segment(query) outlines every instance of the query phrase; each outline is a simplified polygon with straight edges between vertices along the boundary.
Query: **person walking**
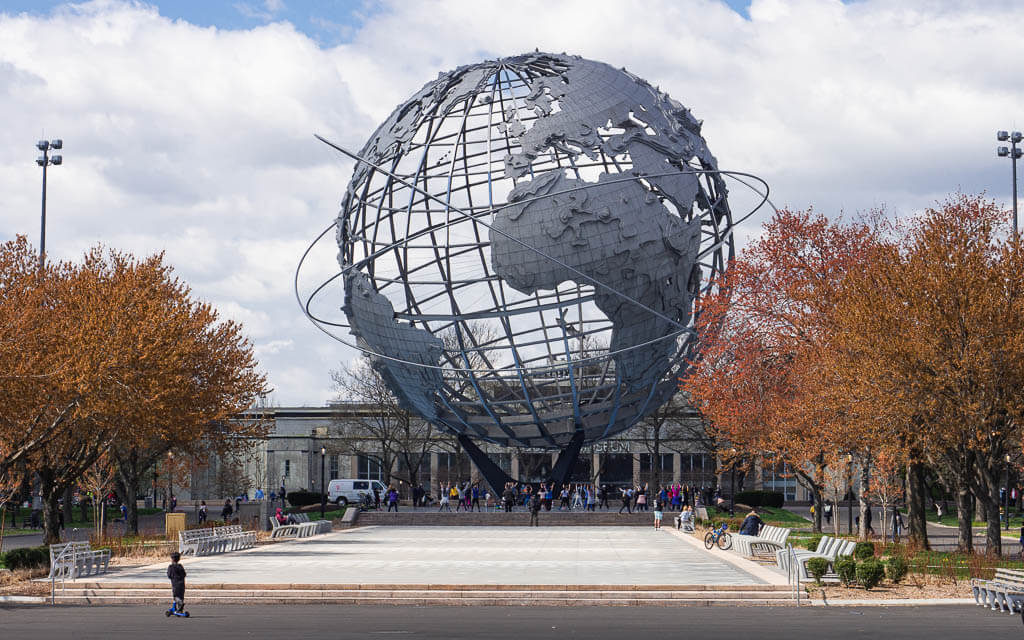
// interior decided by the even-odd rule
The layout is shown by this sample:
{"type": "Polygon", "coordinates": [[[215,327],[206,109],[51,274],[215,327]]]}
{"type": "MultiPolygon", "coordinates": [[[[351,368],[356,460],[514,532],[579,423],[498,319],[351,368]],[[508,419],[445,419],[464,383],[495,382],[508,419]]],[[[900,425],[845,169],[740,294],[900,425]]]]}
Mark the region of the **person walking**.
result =
{"type": "Polygon", "coordinates": [[[221,518],[225,523],[229,523],[234,510],[230,499],[226,499],[223,507],[221,513],[221,518]]]}
{"type": "Polygon", "coordinates": [[[539,515],[541,508],[541,500],[538,492],[532,495],[529,502],[530,520],[529,526],[539,526],[539,515]]]}
{"type": "Polygon", "coordinates": [[[897,544],[900,540],[901,534],[904,524],[898,507],[894,504],[892,508],[892,512],[891,516],[892,522],[892,541],[897,544]]]}
{"type": "Polygon", "coordinates": [[[208,512],[208,508],[204,499],[201,503],[198,514],[198,522],[201,524],[207,522],[208,512]]]}
{"type": "Polygon", "coordinates": [[[822,510],[822,514],[826,522],[830,527],[833,513],[833,508],[831,502],[826,502],[823,506],[822,510]]]}
{"type": "Polygon", "coordinates": [[[393,508],[396,513],[398,512],[398,500],[399,498],[397,490],[392,486],[389,486],[386,496],[387,500],[387,512],[391,512],[393,508]]]}

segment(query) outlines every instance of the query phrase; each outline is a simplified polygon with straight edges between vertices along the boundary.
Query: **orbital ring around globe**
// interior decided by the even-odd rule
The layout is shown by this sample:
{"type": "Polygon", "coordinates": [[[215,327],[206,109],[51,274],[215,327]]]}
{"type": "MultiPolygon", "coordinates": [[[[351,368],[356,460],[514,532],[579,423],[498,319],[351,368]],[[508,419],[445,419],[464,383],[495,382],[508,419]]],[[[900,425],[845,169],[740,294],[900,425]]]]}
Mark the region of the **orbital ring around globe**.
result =
{"type": "MultiPolygon", "coordinates": [[[[354,264],[345,267],[320,283],[304,299],[299,290],[299,277],[308,255],[321,240],[337,225],[336,221],[323,230],[307,247],[294,270],[293,287],[296,299],[304,315],[321,331],[331,338],[368,356],[390,360],[407,365],[429,368],[444,369],[443,365],[434,365],[415,362],[375,352],[325,328],[350,329],[350,324],[346,322],[336,322],[316,315],[310,309],[314,301],[336,280],[347,272],[359,266],[354,264]]],[[[778,212],[769,195],[769,188],[766,181],[754,174],[739,171],[721,170],[708,171],[694,168],[694,173],[715,173],[734,180],[759,196],[761,200],[732,222],[723,238],[714,244],[701,250],[700,258],[721,247],[733,230],[758,212],[766,205],[778,212]],[[742,178],[747,178],[759,182],[763,188],[759,189],[742,178]]],[[[654,343],[675,338],[684,333],[694,332],[693,327],[682,327],[673,333],[640,344],[628,346],[613,352],[609,352],[604,356],[613,356],[623,352],[644,347],[654,343]]],[[[416,238],[413,236],[378,250],[386,251],[416,238]]],[[[558,193],[563,194],[572,191],[586,189],[594,185],[584,185],[558,193]]],[[[618,179],[622,181],[636,180],[635,175],[618,179]]],[[[491,212],[511,205],[507,203],[496,207],[491,212]]],[[[547,194],[533,198],[538,199],[559,194],[547,194]]],[[[671,175],[667,172],[652,178],[671,175]]],[[[588,359],[576,361],[584,365],[588,359]]],[[[603,359],[603,355],[588,360],[603,359]]],[[[356,156],[356,162],[362,161],[356,156]]],[[[637,306],[644,306],[636,301],[637,306]]]]}
{"type": "Polygon", "coordinates": [[[469,65],[441,74],[398,107],[356,153],[317,137],[356,162],[336,220],[307,248],[295,272],[295,294],[303,313],[325,334],[364,353],[403,407],[455,435],[478,464],[488,465],[472,441],[561,450],[570,465],[581,445],[619,434],[661,406],[678,390],[678,377],[700,352],[695,327],[699,299],[719,289],[735,252],[734,227],[769,203],[767,183],[752,174],[720,170],[701,133],[701,123],[680,103],[629,71],[575,56],[537,52],[469,65]],[[299,291],[299,274],[312,248],[334,228],[340,270],[303,298],[299,291]],[[343,322],[313,311],[314,301],[340,279],[344,286],[343,322]],[[760,195],[760,202],[737,220],[728,203],[727,178],[760,195]],[[332,331],[347,328],[353,340],[332,331]]]}

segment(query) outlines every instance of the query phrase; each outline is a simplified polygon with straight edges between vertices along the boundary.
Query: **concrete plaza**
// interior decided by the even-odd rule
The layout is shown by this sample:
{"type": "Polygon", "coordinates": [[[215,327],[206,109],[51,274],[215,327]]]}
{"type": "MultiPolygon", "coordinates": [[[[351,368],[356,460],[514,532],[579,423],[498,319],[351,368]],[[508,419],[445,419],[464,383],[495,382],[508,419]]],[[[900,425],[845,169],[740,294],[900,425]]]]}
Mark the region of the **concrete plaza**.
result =
{"type": "MultiPolygon", "coordinates": [[[[630,527],[411,527],[389,526],[358,528],[300,540],[261,546],[251,550],[183,560],[190,584],[424,584],[447,585],[750,585],[785,584],[785,577],[719,550],[705,551],[697,539],[665,529],[630,527]]],[[[102,577],[104,583],[165,583],[167,561],[148,566],[114,571],[102,577]]]]}

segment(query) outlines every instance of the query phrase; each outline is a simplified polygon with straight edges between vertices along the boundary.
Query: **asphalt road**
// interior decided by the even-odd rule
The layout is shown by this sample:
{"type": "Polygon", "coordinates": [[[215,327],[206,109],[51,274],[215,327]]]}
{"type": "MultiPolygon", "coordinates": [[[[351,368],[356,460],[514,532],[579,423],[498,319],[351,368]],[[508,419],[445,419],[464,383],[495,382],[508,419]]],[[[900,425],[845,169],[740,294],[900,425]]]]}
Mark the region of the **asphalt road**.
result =
{"type": "Polygon", "coordinates": [[[166,618],[159,607],[36,607],[0,608],[0,624],[5,638],[52,638],[72,636],[77,640],[96,638],[219,638],[377,638],[525,640],[548,639],[622,640],[626,638],[755,638],[762,640],[807,638],[824,639],[865,638],[921,638],[926,640],[1024,637],[1021,617],[999,614],[973,606],[828,608],[756,607],[639,608],[607,607],[552,608],[329,606],[189,606],[192,618],[166,618]]]}

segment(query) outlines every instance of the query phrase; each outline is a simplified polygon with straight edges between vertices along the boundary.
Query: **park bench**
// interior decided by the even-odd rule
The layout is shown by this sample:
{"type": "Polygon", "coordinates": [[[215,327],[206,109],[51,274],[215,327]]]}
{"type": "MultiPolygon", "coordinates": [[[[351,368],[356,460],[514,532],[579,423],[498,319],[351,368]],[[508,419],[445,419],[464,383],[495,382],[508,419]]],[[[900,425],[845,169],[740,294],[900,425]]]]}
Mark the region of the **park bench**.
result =
{"type": "Polygon", "coordinates": [[[272,526],[271,539],[294,537],[307,537],[309,529],[300,525],[294,524],[280,524],[274,516],[270,516],[269,520],[272,526]]]}
{"type": "Polygon", "coordinates": [[[776,560],[778,567],[784,571],[789,571],[789,563],[794,560],[798,566],[799,580],[808,582],[814,578],[807,571],[807,561],[813,558],[821,557],[829,560],[829,569],[824,577],[836,578],[834,567],[835,560],[840,557],[851,555],[855,546],[855,541],[844,540],[823,535],[815,551],[781,549],[776,552],[776,560]]]}
{"type": "Polygon", "coordinates": [[[745,556],[764,555],[771,556],[779,550],[784,549],[791,529],[765,525],[757,536],[738,534],[733,536],[733,548],[739,553],[745,556]]]}
{"type": "Polygon", "coordinates": [[[311,524],[315,525],[317,533],[328,533],[332,531],[332,521],[324,519],[322,520],[311,521],[307,513],[296,513],[292,516],[297,520],[299,524],[311,524]]]}
{"type": "Polygon", "coordinates": [[[236,550],[250,548],[255,545],[256,533],[249,531],[244,531],[240,525],[229,525],[220,527],[187,530],[179,532],[179,552],[184,555],[190,554],[194,556],[199,556],[236,550]]]}
{"type": "Polygon", "coordinates": [[[1021,609],[1024,598],[1024,571],[1015,569],[997,568],[995,575],[992,580],[972,579],[971,584],[972,593],[978,606],[989,606],[991,609],[1011,613],[1021,609]]]}
{"type": "Polygon", "coordinates": [[[50,545],[50,578],[75,579],[81,576],[98,574],[106,572],[109,568],[110,554],[110,549],[92,550],[88,541],[79,541],[50,545]]]}

